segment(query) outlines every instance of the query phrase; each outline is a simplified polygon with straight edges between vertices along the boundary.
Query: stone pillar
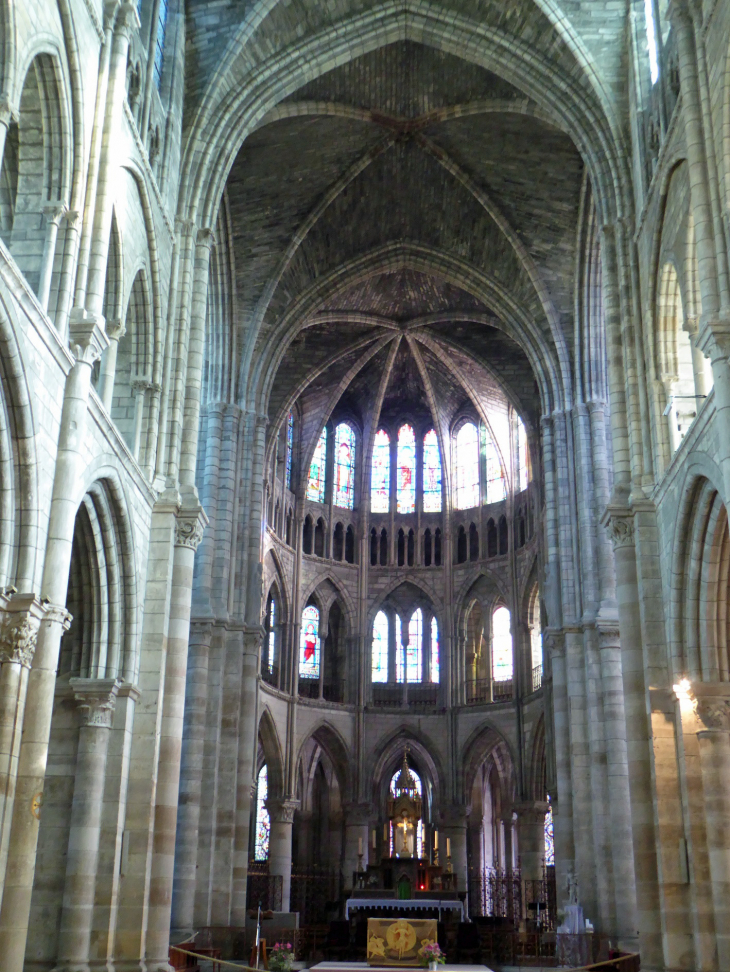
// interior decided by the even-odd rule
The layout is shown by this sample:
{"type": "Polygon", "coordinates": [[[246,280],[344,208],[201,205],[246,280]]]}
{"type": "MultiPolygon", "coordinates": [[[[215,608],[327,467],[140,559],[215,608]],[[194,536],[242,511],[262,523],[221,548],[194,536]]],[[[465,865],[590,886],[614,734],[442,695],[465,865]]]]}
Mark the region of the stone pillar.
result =
{"type": "Polygon", "coordinates": [[[282,897],[281,910],[287,913],[290,909],[291,876],[292,862],[292,829],[294,814],[299,805],[299,801],[293,800],[267,800],[267,808],[270,814],[269,874],[282,876],[282,897]]]}
{"type": "Polygon", "coordinates": [[[3,972],[22,972],[24,961],[40,816],[61,637],[70,624],[70,615],[62,605],[66,600],[75,518],[78,506],[76,492],[87,422],[91,367],[107,344],[105,332],[92,320],[82,319],[72,323],[71,345],[76,361],[66,380],[44,567],[42,590],[48,600],[46,613],[39,632],[33,664],[29,677],[23,731],[18,762],[16,797],[13,812],[5,885],[0,914],[0,953],[4,960],[3,972]]]}
{"type": "Polygon", "coordinates": [[[545,818],[548,808],[548,803],[544,801],[515,804],[514,810],[517,815],[517,834],[518,852],[522,878],[526,880],[541,880],[543,876],[543,867],[545,855],[545,818]]]}
{"type": "Polygon", "coordinates": [[[81,717],[68,845],[56,968],[57,972],[87,972],[92,930],[107,756],[115,701],[122,680],[106,679],[72,678],[70,682],[81,717]]]}
{"type": "Polygon", "coordinates": [[[132,452],[134,457],[139,463],[145,398],[147,392],[151,386],[151,382],[144,380],[134,380],[131,386],[135,398],[134,425],[132,452]]]}
{"type": "Polygon", "coordinates": [[[714,926],[718,958],[718,969],[724,972],[730,968],[730,683],[714,684],[696,683],[693,687],[695,713],[698,721],[698,738],[703,790],[703,801],[714,916],[714,926]]]}
{"type": "Polygon", "coordinates": [[[178,809],[171,923],[174,939],[181,939],[193,931],[200,814],[208,691],[209,657],[213,622],[194,623],[190,629],[180,776],[180,797],[178,809]]]}
{"type": "Polygon", "coordinates": [[[105,324],[107,336],[110,343],[103,355],[101,361],[98,393],[107,412],[111,413],[119,340],[126,334],[126,325],[120,321],[107,320],[105,324]]]}
{"type": "Polygon", "coordinates": [[[44,608],[33,595],[14,595],[12,600],[4,594],[0,594],[0,708],[0,900],[2,895],[13,811],[18,762],[29,672],[32,662],[44,608]]]}
{"type": "Polygon", "coordinates": [[[372,813],[372,806],[368,803],[350,803],[344,805],[345,817],[345,848],[342,868],[344,876],[344,888],[351,888],[353,883],[353,874],[358,870],[359,862],[359,844],[362,839],[363,855],[362,865],[365,870],[368,864],[368,851],[369,823],[372,813]]]}
{"type": "Polygon", "coordinates": [[[42,212],[46,218],[46,233],[40,271],[40,276],[37,295],[43,311],[47,313],[56,248],[59,223],[68,210],[64,202],[48,203],[42,207],[42,212]]]}
{"type": "Polygon", "coordinates": [[[165,664],[165,679],[162,706],[156,799],[154,814],[154,838],[150,882],[149,917],[147,940],[147,972],[168,971],[168,963],[174,860],[181,756],[193,568],[195,553],[208,521],[204,511],[198,507],[179,511],[177,517],[172,575],[168,648],[165,664]]]}
{"type": "Polygon", "coordinates": [[[8,95],[4,92],[0,97],[0,173],[1,175],[4,159],[4,151],[7,135],[8,128],[13,118],[13,116],[8,95]]]}
{"type": "Polygon", "coordinates": [[[447,859],[447,839],[450,839],[452,869],[457,874],[458,888],[465,891],[468,887],[467,847],[467,819],[471,807],[460,805],[451,805],[443,808],[441,812],[441,824],[439,828],[439,856],[442,867],[446,867],[447,859]]]}

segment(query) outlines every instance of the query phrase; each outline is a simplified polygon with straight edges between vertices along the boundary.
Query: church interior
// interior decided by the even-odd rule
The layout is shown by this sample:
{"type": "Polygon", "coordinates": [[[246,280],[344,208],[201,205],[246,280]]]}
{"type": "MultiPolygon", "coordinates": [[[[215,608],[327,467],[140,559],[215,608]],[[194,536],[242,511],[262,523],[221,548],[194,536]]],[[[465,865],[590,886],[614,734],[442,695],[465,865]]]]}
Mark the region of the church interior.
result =
{"type": "Polygon", "coordinates": [[[289,944],[298,967],[385,961],[388,922],[427,921],[449,965],[582,967],[609,959],[611,972],[730,972],[730,0],[0,0],[0,972],[159,972],[264,963],[285,972],[271,946],[289,944]]]}

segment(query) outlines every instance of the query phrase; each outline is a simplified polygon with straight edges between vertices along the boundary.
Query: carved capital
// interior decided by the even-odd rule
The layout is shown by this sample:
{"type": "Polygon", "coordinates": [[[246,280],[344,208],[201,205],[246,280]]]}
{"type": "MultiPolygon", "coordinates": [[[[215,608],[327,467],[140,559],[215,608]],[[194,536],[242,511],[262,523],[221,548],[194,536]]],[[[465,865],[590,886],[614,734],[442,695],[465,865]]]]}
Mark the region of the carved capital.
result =
{"type": "Polygon", "coordinates": [[[441,826],[452,828],[466,827],[467,819],[471,812],[471,806],[455,804],[443,807],[440,814],[440,820],[441,826]]]}
{"type": "Polygon", "coordinates": [[[104,318],[88,315],[84,309],[74,308],[71,312],[69,319],[69,342],[70,348],[77,361],[82,361],[92,366],[110,343],[104,327],[104,318]]]}
{"type": "Polygon", "coordinates": [[[730,731],[730,697],[700,697],[694,699],[693,704],[695,714],[705,730],[722,731],[730,731]]]}
{"type": "Polygon", "coordinates": [[[116,21],[115,30],[115,34],[125,36],[128,40],[134,31],[140,27],[140,22],[137,10],[137,4],[132,0],[123,0],[119,9],[116,21]]]}
{"type": "Polygon", "coordinates": [[[565,640],[563,630],[553,630],[547,629],[543,634],[543,647],[547,655],[551,659],[557,657],[563,657],[565,653],[565,640]]]}
{"type": "Polygon", "coordinates": [[[202,228],[198,230],[196,237],[196,244],[199,246],[204,246],[210,248],[216,245],[216,239],[214,231],[212,228],[202,228]]]}
{"type": "Polygon", "coordinates": [[[46,218],[47,223],[51,223],[58,226],[68,211],[68,208],[65,202],[51,202],[44,204],[41,208],[41,212],[46,218]]]}
{"type": "Polygon", "coordinates": [[[243,636],[244,654],[253,655],[257,657],[265,635],[265,630],[263,626],[259,625],[245,625],[243,632],[243,636]]]}
{"type": "Polygon", "coordinates": [[[152,382],[145,379],[134,379],[130,384],[131,390],[135,396],[139,396],[143,395],[152,388],[152,382]]]}
{"type": "Polygon", "coordinates": [[[44,600],[43,603],[45,610],[43,621],[49,624],[59,624],[62,628],[63,632],[67,631],[71,624],[73,617],[67,610],[65,606],[53,604],[44,600]]]}
{"type": "Polygon", "coordinates": [[[175,529],[175,546],[186,547],[193,550],[197,549],[203,537],[203,533],[208,521],[204,511],[200,507],[193,510],[180,510],[177,515],[175,529]]]}
{"type": "Polygon", "coordinates": [[[634,542],[634,524],[633,515],[630,510],[617,508],[608,506],[602,519],[603,525],[607,528],[614,550],[624,547],[632,546],[634,542]]]}
{"type": "Polygon", "coordinates": [[[110,341],[120,341],[126,333],[126,323],[120,320],[107,320],[105,325],[106,333],[110,341]]]}
{"type": "Polygon", "coordinates": [[[123,681],[116,679],[101,679],[71,678],[69,682],[82,719],[83,726],[106,728],[111,728],[116,699],[123,681]]]}
{"type": "Polygon", "coordinates": [[[15,595],[9,602],[0,618],[0,663],[6,662],[15,663],[27,668],[31,667],[37,643],[37,638],[41,622],[45,613],[45,608],[33,594],[27,595],[15,595]]]}
{"type": "Polygon", "coordinates": [[[350,802],[343,805],[343,808],[346,814],[346,824],[352,826],[368,826],[374,814],[374,809],[371,803],[363,802],[364,803],[350,802]]]}
{"type": "Polygon", "coordinates": [[[301,803],[297,800],[277,799],[266,799],[266,807],[270,814],[272,822],[289,824],[293,823],[295,813],[301,803]]]}
{"type": "Polygon", "coordinates": [[[696,346],[704,355],[712,360],[730,357],[730,319],[725,315],[716,314],[711,316],[702,314],[699,320],[699,325],[696,340],[696,346]]]}

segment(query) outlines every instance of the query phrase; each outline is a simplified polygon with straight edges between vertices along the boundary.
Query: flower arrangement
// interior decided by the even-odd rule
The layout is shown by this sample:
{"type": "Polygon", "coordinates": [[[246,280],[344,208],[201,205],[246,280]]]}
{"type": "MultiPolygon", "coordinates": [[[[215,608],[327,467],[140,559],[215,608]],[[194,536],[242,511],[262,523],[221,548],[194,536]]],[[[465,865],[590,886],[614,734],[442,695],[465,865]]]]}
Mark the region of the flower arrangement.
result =
{"type": "Polygon", "coordinates": [[[419,951],[422,961],[424,967],[433,968],[440,964],[444,964],[446,957],[437,942],[431,942],[424,945],[419,951]]]}
{"type": "Polygon", "coordinates": [[[290,972],[294,957],[293,949],[291,944],[286,942],[281,942],[275,944],[268,953],[268,965],[271,972],[290,972]]]}

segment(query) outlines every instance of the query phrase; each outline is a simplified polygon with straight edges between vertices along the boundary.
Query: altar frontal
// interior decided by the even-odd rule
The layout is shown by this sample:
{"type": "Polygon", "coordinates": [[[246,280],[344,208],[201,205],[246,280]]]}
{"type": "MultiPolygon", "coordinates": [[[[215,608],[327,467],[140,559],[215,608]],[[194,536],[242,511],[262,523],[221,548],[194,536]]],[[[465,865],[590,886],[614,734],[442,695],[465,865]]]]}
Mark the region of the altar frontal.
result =
{"type": "Polygon", "coordinates": [[[436,919],[368,918],[367,931],[367,961],[370,966],[412,966],[425,965],[422,952],[423,946],[437,942],[437,923],[436,919]]]}

